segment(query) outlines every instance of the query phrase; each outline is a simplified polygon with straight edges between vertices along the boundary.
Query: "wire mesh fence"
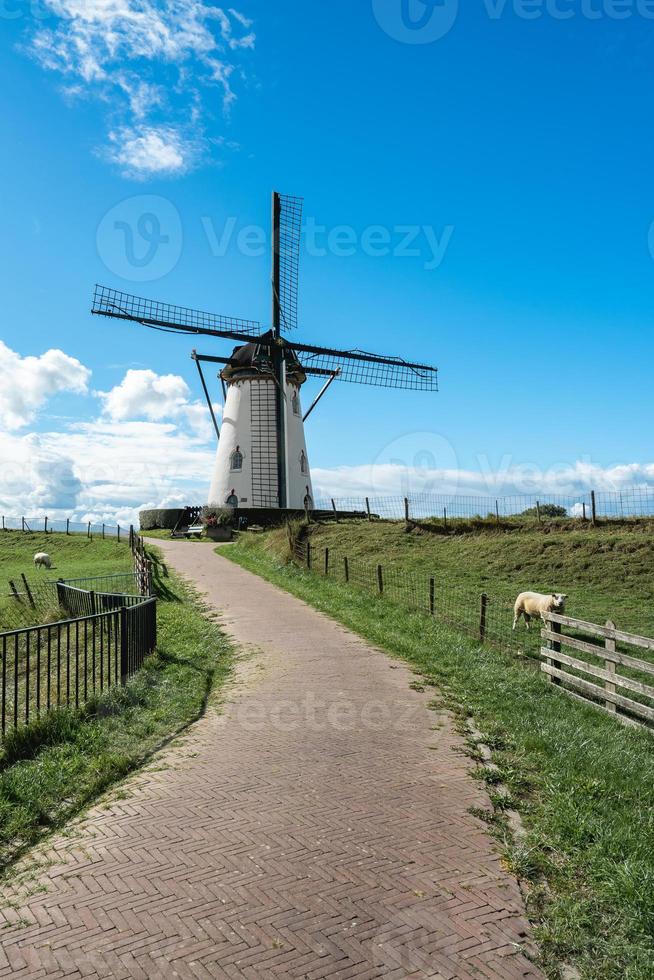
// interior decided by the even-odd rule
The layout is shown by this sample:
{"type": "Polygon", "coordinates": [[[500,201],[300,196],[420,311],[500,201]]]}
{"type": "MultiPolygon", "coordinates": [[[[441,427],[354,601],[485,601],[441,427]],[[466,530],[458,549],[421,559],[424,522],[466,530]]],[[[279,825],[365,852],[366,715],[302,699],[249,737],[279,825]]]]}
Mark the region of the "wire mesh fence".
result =
{"type": "Polygon", "coordinates": [[[29,533],[43,532],[48,533],[83,534],[89,537],[114,538],[119,540],[126,539],[131,529],[123,526],[91,521],[78,521],[68,518],[51,518],[46,515],[38,516],[16,516],[4,515],[0,517],[2,531],[14,530],[29,533]]]}
{"type": "Polygon", "coordinates": [[[538,660],[540,645],[540,632],[538,628],[513,630],[513,621],[515,596],[483,593],[464,587],[455,587],[434,575],[410,572],[391,563],[374,563],[351,557],[345,552],[313,546],[306,540],[292,540],[293,554],[296,562],[315,574],[322,575],[373,595],[379,596],[404,608],[421,613],[465,633],[480,644],[488,643],[500,649],[510,650],[538,660]]]}
{"type": "Polygon", "coordinates": [[[575,520],[621,519],[654,517],[654,487],[641,487],[615,491],[588,491],[573,495],[549,494],[486,496],[471,496],[428,493],[367,497],[350,497],[318,498],[315,502],[315,510],[330,510],[345,513],[360,512],[375,518],[394,520],[406,519],[444,521],[486,519],[494,519],[499,521],[524,519],[543,520],[554,518],[575,520]]]}

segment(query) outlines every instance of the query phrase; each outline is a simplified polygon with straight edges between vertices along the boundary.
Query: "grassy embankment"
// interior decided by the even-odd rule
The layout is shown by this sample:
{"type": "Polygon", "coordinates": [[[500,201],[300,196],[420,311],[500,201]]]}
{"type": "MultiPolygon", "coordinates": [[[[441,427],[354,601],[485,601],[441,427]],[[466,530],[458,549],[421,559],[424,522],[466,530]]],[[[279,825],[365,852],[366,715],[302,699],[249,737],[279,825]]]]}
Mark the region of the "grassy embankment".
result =
{"type": "MultiPolygon", "coordinates": [[[[566,699],[537,672],[506,653],[478,647],[438,621],[338,581],[311,574],[289,563],[285,530],[258,537],[246,535],[220,553],[294,593],[384,649],[407,660],[462,721],[472,716],[491,748],[500,772],[480,768],[477,774],[486,780],[495,809],[486,815],[492,830],[499,836],[507,864],[529,887],[529,911],[534,921],[546,971],[556,977],[559,962],[574,963],[585,977],[594,980],[645,980],[654,976],[654,744],[649,734],[626,729],[594,709],[566,699]],[[520,810],[528,833],[524,842],[510,839],[501,811],[508,806],[520,810]],[[492,789],[499,779],[510,789],[508,801],[492,789]]],[[[537,533],[522,539],[509,535],[490,534],[445,538],[408,534],[395,525],[324,526],[315,531],[314,543],[328,544],[350,555],[440,572],[442,582],[449,578],[478,587],[555,588],[570,591],[573,612],[601,620],[612,614],[622,625],[647,632],[652,626],[652,609],[639,607],[638,597],[652,595],[651,532],[626,530],[567,536],[568,543],[537,533]]]]}
{"type": "MultiPolygon", "coordinates": [[[[164,566],[158,565],[155,579],[158,593],[158,650],[124,688],[118,688],[90,702],[79,712],[60,710],[10,737],[0,747],[0,873],[6,873],[21,852],[91,803],[103,791],[142,763],[168,738],[202,714],[209,692],[218,688],[230,669],[230,647],[221,631],[204,617],[199,601],[175,574],[164,575],[164,566]]],[[[108,574],[131,567],[114,542],[88,541],[84,538],[53,536],[56,548],[48,536],[49,552],[57,557],[57,572],[67,575],[108,574]]],[[[0,566],[2,576],[22,570],[34,551],[34,536],[18,535],[12,544],[8,533],[0,539],[9,556],[0,566]]]]}
{"type": "MultiPolygon", "coordinates": [[[[131,556],[127,540],[104,539],[98,536],[90,539],[83,535],[35,532],[6,531],[0,533],[0,629],[10,629],[29,621],[46,621],[30,614],[27,602],[20,609],[10,591],[9,581],[13,580],[19,592],[23,591],[21,573],[25,574],[29,583],[37,588],[45,582],[60,578],[69,579],[129,572],[132,568],[131,556]],[[53,564],[53,569],[35,568],[32,557],[39,552],[50,554],[53,564]]],[[[38,613],[46,612],[46,619],[56,618],[56,610],[38,609],[38,613]]]]}

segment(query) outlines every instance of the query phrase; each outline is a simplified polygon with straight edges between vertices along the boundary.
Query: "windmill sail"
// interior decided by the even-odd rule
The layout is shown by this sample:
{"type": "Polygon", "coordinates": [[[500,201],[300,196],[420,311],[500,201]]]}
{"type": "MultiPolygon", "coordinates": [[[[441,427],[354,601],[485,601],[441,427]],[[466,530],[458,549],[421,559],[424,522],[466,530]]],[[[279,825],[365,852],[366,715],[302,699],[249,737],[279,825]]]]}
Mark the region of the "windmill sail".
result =
{"type": "Polygon", "coordinates": [[[297,328],[298,308],[298,294],[299,260],[303,199],[286,195],[279,195],[280,207],[279,240],[279,298],[282,329],[288,331],[297,328]]]}
{"type": "Polygon", "coordinates": [[[336,380],[380,387],[413,390],[438,391],[438,369],[432,366],[408,362],[400,358],[372,354],[358,350],[344,351],[292,343],[286,344],[297,352],[307,374],[333,375],[337,372],[336,380]]]}

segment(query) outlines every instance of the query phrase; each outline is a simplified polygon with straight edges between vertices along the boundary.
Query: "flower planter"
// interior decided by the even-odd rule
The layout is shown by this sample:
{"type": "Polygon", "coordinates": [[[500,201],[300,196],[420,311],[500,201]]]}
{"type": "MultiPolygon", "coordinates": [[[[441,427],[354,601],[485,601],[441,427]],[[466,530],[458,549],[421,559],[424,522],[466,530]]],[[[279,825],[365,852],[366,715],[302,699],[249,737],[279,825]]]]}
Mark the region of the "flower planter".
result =
{"type": "Polygon", "coordinates": [[[206,527],[205,530],[206,536],[211,540],[221,542],[232,541],[232,527],[221,525],[220,526],[210,527],[206,527]]]}

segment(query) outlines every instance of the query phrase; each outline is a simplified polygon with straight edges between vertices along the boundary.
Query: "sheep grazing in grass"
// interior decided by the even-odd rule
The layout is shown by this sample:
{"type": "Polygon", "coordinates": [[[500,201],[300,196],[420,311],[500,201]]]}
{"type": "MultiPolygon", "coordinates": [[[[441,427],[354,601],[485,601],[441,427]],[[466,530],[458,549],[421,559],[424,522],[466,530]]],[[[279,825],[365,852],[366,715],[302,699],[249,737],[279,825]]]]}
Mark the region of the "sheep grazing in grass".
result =
{"type": "Polygon", "coordinates": [[[563,614],[567,595],[563,594],[553,594],[545,595],[533,592],[524,592],[519,595],[515,603],[513,629],[515,630],[521,615],[523,616],[528,630],[531,617],[540,616],[545,623],[548,612],[563,614]]]}
{"type": "Polygon", "coordinates": [[[47,569],[51,569],[52,565],[51,559],[49,555],[45,553],[38,553],[34,555],[34,561],[35,567],[43,567],[47,569]]]}

